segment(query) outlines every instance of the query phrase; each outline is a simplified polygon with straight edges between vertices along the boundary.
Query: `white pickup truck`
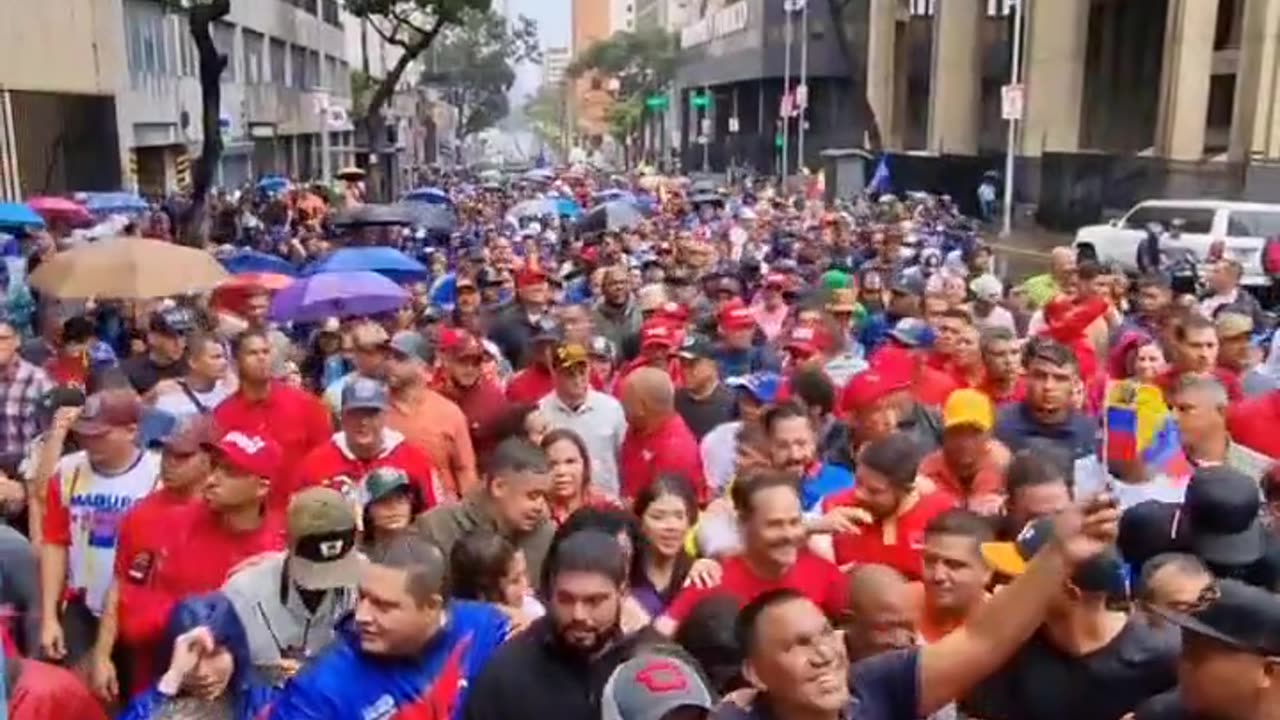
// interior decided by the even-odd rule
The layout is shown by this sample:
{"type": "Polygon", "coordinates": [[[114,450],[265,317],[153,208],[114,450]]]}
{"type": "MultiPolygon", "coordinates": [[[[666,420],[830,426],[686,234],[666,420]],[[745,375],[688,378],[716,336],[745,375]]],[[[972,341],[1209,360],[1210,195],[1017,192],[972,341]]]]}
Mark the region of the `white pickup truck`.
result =
{"type": "Polygon", "coordinates": [[[1261,255],[1266,239],[1280,235],[1280,204],[1272,204],[1211,200],[1148,200],[1139,203],[1122,216],[1106,224],[1086,226],[1078,230],[1073,246],[1086,254],[1091,251],[1100,262],[1116,265],[1130,272],[1136,272],[1137,247],[1146,234],[1146,228],[1153,221],[1168,230],[1176,219],[1183,221],[1182,230],[1178,237],[1164,239],[1161,245],[1185,248],[1202,260],[1207,257],[1210,245],[1216,240],[1224,240],[1227,256],[1239,261],[1244,267],[1243,286],[1268,287],[1272,282],[1262,270],[1261,255]]]}

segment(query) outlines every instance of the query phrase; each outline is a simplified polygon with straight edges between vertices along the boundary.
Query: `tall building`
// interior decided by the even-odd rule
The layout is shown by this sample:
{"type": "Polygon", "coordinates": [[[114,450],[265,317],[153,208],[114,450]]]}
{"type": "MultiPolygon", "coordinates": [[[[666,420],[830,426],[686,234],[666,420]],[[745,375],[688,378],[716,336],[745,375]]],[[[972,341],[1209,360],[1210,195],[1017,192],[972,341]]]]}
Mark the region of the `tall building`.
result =
{"type": "MultiPolygon", "coordinates": [[[[608,79],[594,74],[589,74],[576,81],[572,106],[572,113],[577,136],[586,140],[588,145],[598,146],[603,140],[607,132],[606,111],[613,102],[608,79]]],[[[608,38],[614,32],[612,5],[602,0],[573,0],[572,13],[572,47],[575,58],[597,42],[608,38]]]]}
{"type": "Polygon", "coordinates": [[[601,4],[607,2],[609,6],[609,34],[624,31],[632,31],[636,29],[636,22],[637,14],[636,5],[644,0],[591,0],[591,2],[601,4]]]}
{"type": "Polygon", "coordinates": [[[549,47],[543,50],[542,75],[542,84],[548,86],[555,86],[563,81],[568,66],[572,59],[572,51],[567,47],[549,47]]]}

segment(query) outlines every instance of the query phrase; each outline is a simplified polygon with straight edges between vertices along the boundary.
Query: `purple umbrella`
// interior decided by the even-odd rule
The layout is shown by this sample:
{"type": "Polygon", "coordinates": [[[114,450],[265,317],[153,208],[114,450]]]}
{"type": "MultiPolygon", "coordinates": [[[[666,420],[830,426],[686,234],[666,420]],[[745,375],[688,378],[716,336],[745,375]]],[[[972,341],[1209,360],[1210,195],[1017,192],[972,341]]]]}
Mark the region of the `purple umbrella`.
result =
{"type": "Polygon", "coordinates": [[[370,271],[349,271],[317,274],[303,278],[274,296],[271,307],[271,315],[274,319],[301,322],[318,322],[330,317],[347,317],[372,315],[398,310],[409,301],[409,292],[384,276],[370,271]]]}

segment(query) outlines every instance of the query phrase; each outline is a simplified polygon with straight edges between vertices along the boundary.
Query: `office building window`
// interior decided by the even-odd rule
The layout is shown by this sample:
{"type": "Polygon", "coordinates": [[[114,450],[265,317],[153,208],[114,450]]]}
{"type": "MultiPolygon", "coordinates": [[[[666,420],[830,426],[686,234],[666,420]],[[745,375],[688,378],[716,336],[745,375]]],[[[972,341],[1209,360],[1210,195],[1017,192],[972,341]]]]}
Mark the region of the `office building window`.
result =
{"type": "Polygon", "coordinates": [[[272,39],[270,43],[270,66],[271,70],[270,79],[270,83],[281,85],[288,84],[287,63],[288,45],[284,42],[280,40],[272,39]]]}
{"type": "Polygon", "coordinates": [[[338,71],[335,83],[334,92],[341,97],[349,97],[351,90],[351,77],[350,65],[342,59],[338,59],[336,63],[338,71]]]}
{"type": "Polygon", "coordinates": [[[225,55],[228,60],[226,68],[222,77],[223,81],[234,82],[238,80],[237,67],[237,58],[235,50],[235,36],[236,30],[235,26],[229,23],[219,21],[214,24],[212,34],[213,42],[219,53],[225,55]]]}
{"type": "Polygon", "coordinates": [[[310,89],[323,87],[323,80],[321,72],[321,56],[319,52],[315,51],[307,51],[306,56],[307,73],[306,78],[307,84],[303,86],[303,89],[310,89]]]}
{"type": "Polygon", "coordinates": [[[245,28],[243,32],[243,50],[244,80],[245,84],[255,85],[263,83],[263,59],[265,39],[262,34],[245,28]]]}
{"type": "Polygon", "coordinates": [[[321,0],[322,13],[323,21],[336,27],[342,27],[338,0],[321,0]]]}
{"type": "Polygon", "coordinates": [[[290,51],[290,63],[291,81],[290,86],[297,89],[307,89],[310,85],[310,78],[308,78],[307,50],[299,46],[291,46],[290,51]]]}
{"type": "Polygon", "coordinates": [[[290,5],[313,15],[318,15],[318,0],[284,0],[290,5]]]}

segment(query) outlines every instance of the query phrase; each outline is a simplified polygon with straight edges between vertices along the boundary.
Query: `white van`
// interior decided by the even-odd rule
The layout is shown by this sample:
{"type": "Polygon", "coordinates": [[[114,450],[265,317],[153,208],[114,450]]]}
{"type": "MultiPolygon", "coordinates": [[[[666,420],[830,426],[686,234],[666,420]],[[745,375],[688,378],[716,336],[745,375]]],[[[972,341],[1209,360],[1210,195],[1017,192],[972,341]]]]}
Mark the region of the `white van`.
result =
{"type": "Polygon", "coordinates": [[[1192,251],[1201,260],[1205,259],[1214,240],[1220,239],[1225,242],[1227,256],[1239,261],[1244,267],[1243,286],[1270,287],[1271,281],[1262,270],[1261,255],[1266,239],[1280,235],[1280,204],[1271,204],[1214,200],[1147,200],[1139,203],[1121,217],[1107,224],[1087,226],[1078,230],[1073,245],[1078,249],[1091,249],[1100,262],[1114,264],[1130,272],[1136,272],[1136,251],[1149,223],[1156,222],[1168,230],[1176,218],[1184,221],[1180,238],[1162,240],[1162,246],[1180,247],[1192,251]]]}

